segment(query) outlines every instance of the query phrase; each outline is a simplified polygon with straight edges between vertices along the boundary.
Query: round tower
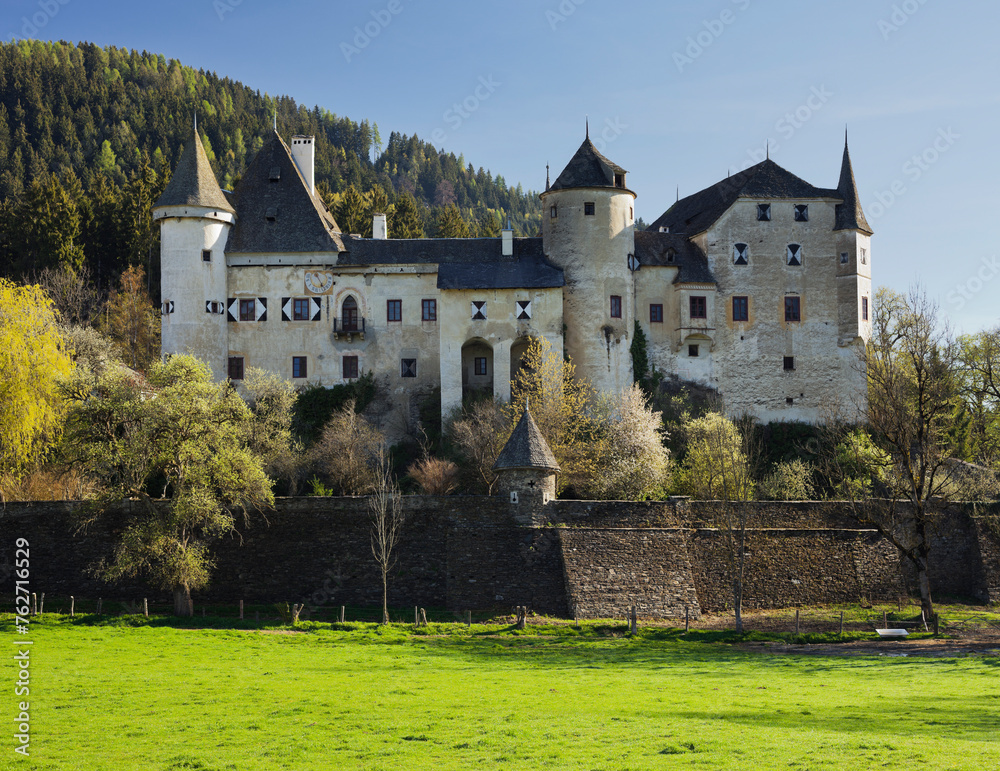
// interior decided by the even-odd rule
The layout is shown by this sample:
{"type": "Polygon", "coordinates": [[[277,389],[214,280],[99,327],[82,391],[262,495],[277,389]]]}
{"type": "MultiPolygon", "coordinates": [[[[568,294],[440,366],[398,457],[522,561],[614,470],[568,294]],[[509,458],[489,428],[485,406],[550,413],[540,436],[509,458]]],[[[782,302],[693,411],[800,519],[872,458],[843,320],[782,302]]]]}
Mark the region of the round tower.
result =
{"type": "Polygon", "coordinates": [[[524,412],[492,468],[498,475],[499,495],[508,498],[512,515],[518,524],[540,526],[545,520],[544,507],[556,497],[556,474],[560,472],[560,468],[549,446],[530,413],[526,402],[524,412]]]}
{"type": "Polygon", "coordinates": [[[634,193],[626,187],[626,171],[603,156],[591,142],[588,136],[563,171],[541,196],[543,204],[543,246],[546,256],[565,271],[564,306],[565,350],[575,364],[577,376],[588,379],[597,390],[617,392],[633,383],[630,341],[635,316],[633,282],[628,260],[634,253],[634,193]]]}
{"type": "Polygon", "coordinates": [[[220,188],[212,171],[196,128],[192,142],[183,152],[170,182],[153,207],[154,220],[161,224],[161,350],[163,354],[190,353],[209,363],[216,379],[224,379],[228,376],[227,301],[227,278],[225,248],[230,230],[235,221],[235,211],[220,188]]]}

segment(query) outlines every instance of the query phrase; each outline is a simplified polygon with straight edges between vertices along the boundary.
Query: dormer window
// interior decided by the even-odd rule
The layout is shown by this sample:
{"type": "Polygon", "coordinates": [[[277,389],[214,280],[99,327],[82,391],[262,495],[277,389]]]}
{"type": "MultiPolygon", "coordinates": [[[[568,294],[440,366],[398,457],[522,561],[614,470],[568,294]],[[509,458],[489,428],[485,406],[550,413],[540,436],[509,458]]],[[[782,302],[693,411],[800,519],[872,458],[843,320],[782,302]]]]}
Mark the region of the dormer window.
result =
{"type": "Polygon", "coordinates": [[[585,216],[595,216],[595,202],[584,202],[584,212],[585,216]]]}
{"type": "Polygon", "coordinates": [[[271,182],[276,182],[280,180],[281,170],[279,166],[273,166],[270,170],[269,178],[271,182]]]}
{"type": "Polygon", "coordinates": [[[801,266],[803,257],[801,244],[788,244],[786,252],[786,263],[790,266],[801,266]]]}
{"type": "Polygon", "coordinates": [[[614,183],[615,187],[620,188],[624,188],[624,174],[616,173],[614,176],[614,183]]]}
{"type": "Polygon", "coordinates": [[[766,203],[757,204],[757,221],[771,221],[771,211],[770,204],[766,203]]]}
{"type": "Polygon", "coordinates": [[[734,245],[733,257],[735,265],[748,265],[748,245],[744,243],[738,243],[734,245]]]}
{"type": "Polygon", "coordinates": [[[270,207],[266,209],[265,216],[268,222],[274,222],[276,219],[278,211],[277,207],[270,207]]]}
{"type": "Polygon", "coordinates": [[[794,210],[794,220],[797,222],[805,222],[809,220],[808,209],[808,205],[795,205],[794,210]]]}
{"type": "Polygon", "coordinates": [[[666,261],[669,265],[675,263],[676,251],[672,248],[668,248],[666,255],[666,261]]]}

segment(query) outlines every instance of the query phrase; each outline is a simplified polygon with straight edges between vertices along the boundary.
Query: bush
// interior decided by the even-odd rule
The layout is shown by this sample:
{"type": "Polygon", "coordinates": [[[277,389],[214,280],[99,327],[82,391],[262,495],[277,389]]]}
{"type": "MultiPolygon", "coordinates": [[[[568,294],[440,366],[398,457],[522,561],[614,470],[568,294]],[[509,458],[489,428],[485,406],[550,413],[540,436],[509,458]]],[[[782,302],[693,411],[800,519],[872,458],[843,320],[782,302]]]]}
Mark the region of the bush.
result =
{"type": "Polygon", "coordinates": [[[343,409],[333,414],[324,428],[320,438],[308,453],[309,464],[317,474],[320,481],[342,495],[364,495],[372,491],[376,485],[375,461],[385,444],[384,436],[363,417],[356,412],[354,402],[350,399],[343,409]]]}
{"type": "Polygon", "coordinates": [[[452,492],[458,485],[460,471],[457,465],[451,461],[432,457],[427,457],[411,465],[407,472],[418,484],[422,493],[428,495],[446,495],[452,492]]]}
{"type": "Polygon", "coordinates": [[[363,412],[374,399],[376,392],[374,374],[370,372],[365,374],[353,383],[337,385],[330,388],[314,384],[308,386],[298,394],[293,410],[295,433],[308,445],[318,440],[323,430],[335,412],[343,410],[350,401],[354,401],[354,409],[358,412],[363,412]]]}
{"type": "Polygon", "coordinates": [[[760,484],[759,495],[762,499],[790,501],[797,500],[812,500],[817,496],[813,482],[813,469],[811,465],[798,459],[787,462],[779,463],[771,473],[760,484]]]}

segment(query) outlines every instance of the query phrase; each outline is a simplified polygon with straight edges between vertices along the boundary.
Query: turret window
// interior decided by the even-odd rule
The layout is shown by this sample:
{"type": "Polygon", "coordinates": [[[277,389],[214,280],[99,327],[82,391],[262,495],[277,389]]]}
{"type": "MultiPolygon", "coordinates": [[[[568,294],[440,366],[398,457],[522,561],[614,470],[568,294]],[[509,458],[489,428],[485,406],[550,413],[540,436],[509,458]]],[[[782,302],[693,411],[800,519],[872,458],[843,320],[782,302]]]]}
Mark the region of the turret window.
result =
{"type": "Polygon", "coordinates": [[[860,248],[860,260],[861,264],[867,264],[867,250],[864,248],[860,248]]]}
{"type": "Polygon", "coordinates": [[[790,266],[801,266],[803,257],[801,244],[788,244],[786,252],[786,263],[790,266]]]}
{"type": "Polygon", "coordinates": [[[615,187],[622,188],[624,187],[624,175],[617,173],[614,176],[614,181],[615,187]]]}
{"type": "Polygon", "coordinates": [[[707,318],[707,301],[705,296],[692,296],[690,299],[690,317],[693,319],[703,319],[707,318]]]}
{"type": "Polygon", "coordinates": [[[558,214],[557,206],[553,204],[550,208],[550,218],[553,219],[557,218],[558,214]]]}
{"type": "Polygon", "coordinates": [[[757,221],[771,221],[771,211],[770,204],[764,203],[757,205],[757,221]]]}
{"type": "Polygon", "coordinates": [[[212,254],[212,250],[202,250],[202,258],[203,262],[211,262],[212,254]]]}
{"type": "Polygon", "coordinates": [[[797,222],[805,222],[809,220],[808,205],[795,205],[794,210],[794,220],[797,222]]]}
{"type": "Polygon", "coordinates": [[[737,243],[734,245],[733,256],[735,265],[748,265],[748,245],[744,243],[737,243]]]}
{"type": "Polygon", "coordinates": [[[584,214],[587,216],[591,216],[595,215],[595,202],[584,202],[584,214]]]}
{"type": "Polygon", "coordinates": [[[869,314],[868,297],[861,297],[861,316],[863,321],[869,321],[869,314]]]}

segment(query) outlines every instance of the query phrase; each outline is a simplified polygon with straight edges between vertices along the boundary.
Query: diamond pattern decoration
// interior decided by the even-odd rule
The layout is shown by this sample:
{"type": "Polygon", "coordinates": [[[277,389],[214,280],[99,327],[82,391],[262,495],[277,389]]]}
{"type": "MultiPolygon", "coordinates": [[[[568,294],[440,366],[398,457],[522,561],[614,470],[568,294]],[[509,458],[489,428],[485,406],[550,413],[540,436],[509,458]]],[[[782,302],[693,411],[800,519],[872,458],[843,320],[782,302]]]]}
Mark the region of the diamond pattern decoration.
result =
{"type": "Polygon", "coordinates": [[[744,243],[738,243],[734,245],[734,265],[748,265],[748,245],[744,243]]]}
{"type": "Polygon", "coordinates": [[[232,322],[238,321],[239,317],[239,299],[235,298],[229,298],[228,301],[227,312],[228,310],[227,321],[232,322]]]}
{"type": "Polygon", "coordinates": [[[530,320],[532,316],[531,301],[517,301],[517,320],[530,320]]]}
{"type": "Polygon", "coordinates": [[[486,301],[474,301],[471,303],[472,307],[472,320],[487,320],[486,309],[486,301]]]}
{"type": "Polygon", "coordinates": [[[788,244],[786,256],[788,266],[801,266],[802,262],[802,247],[797,244],[788,244]]]}
{"type": "Polygon", "coordinates": [[[281,300],[281,321],[290,321],[293,317],[293,298],[283,297],[281,300]]]}

